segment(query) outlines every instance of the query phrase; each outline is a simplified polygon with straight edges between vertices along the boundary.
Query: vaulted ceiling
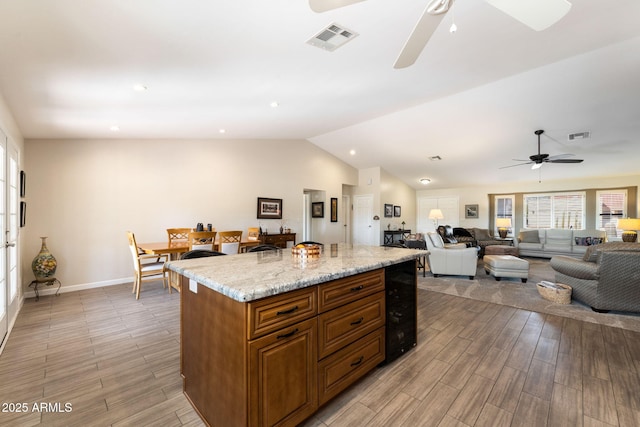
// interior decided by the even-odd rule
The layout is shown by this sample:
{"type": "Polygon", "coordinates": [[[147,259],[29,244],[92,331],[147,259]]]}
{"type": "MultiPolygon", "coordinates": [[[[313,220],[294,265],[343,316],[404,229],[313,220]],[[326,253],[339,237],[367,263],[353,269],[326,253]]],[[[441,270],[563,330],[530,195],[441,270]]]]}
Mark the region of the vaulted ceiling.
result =
{"type": "Polygon", "coordinates": [[[428,0],[369,0],[323,13],[312,12],[306,0],[238,0],[230,1],[106,0],[0,0],[0,90],[25,138],[127,138],[306,139],[358,168],[379,166],[418,189],[420,177],[431,178],[430,189],[510,181],[526,181],[637,174],[640,119],[640,1],[572,0],[570,13],[548,29],[537,33],[482,0],[457,0],[413,66],[394,70],[394,61],[428,0]],[[541,151],[552,155],[571,153],[585,161],[579,164],[546,164],[535,172],[527,165],[500,169],[537,152],[536,129],[544,129],[541,151]],[[332,22],[360,34],[331,53],[305,42],[332,22]],[[589,131],[591,138],[568,141],[568,134],[589,131]],[[147,90],[135,91],[133,85],[144,85],[147,90]],[[453,21],[459,30],[448,32],[453,21]]]}

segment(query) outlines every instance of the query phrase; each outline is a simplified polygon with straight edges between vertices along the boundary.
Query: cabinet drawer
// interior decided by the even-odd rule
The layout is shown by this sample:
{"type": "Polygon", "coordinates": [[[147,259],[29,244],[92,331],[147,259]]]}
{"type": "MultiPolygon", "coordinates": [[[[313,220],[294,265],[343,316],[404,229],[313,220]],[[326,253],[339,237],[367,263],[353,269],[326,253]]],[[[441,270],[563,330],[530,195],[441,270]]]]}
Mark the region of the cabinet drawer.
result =
{"type": "Polygon", "coordinates": [[[382,327],[321,361],[318,364],[319,405],[322,405],[374,368],[385,359],[384,327],[382,327]]]}
{"type": "Polygon", "coordinates": [[[290,292],[276,296],[266,298],[248,303],[248,338],[252,339],[274,331],[311,317],[317,315],[317,292],[315,287],[312,287],[290,292]]]}
{"type": "Polygon", "coordinates": [[[318,309],[321,313],[356,300],[376,292],[383,291],[385,286],[383,269],[379,269],[373,271],[335,280],[325,284],[319,285],[318,289],[319,293],[319,305],[318,309]]]}
{"type": "Polygon", "coordinates": [[[342,348],[385,324],[385,307],[384,292],[379,292],[362,299],[340,307],[331,311],[323,313],[318,316],[318,357],[321,359],[342,348]]]}

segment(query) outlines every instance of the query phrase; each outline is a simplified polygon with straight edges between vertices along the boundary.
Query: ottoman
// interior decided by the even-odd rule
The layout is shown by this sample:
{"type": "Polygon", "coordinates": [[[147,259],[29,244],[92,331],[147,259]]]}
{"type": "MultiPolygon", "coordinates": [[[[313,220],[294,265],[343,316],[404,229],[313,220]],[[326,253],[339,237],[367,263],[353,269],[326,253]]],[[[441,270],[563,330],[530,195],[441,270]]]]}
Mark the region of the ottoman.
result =
{"type": "Polygon", "coordinates": [[[509,255],[518,256],[519,252],[517,247],[506,245],[489,245],[485,247],[484,255],[509,255]]]}
{"type": "Polygon", "coordinates": [[[527,282],[529,269],[529,262],[525,260],[512,255],[485,255],[483,259],[485,272],[494,276],[498,282],[502,277],[515,278],[520,278],[523,284],[527,282]]]}

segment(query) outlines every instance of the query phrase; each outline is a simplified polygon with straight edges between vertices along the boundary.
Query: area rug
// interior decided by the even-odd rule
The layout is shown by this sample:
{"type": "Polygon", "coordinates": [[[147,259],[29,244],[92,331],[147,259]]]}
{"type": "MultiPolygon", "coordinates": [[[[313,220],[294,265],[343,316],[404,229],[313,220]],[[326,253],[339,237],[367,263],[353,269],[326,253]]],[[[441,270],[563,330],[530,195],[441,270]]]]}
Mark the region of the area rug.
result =
{"type": "Polygon", "coordinates": [[[479,260],[475,278],[471,281],[465,276],[442,276],[434,278],[428,270],[424,278],[421,271],[418,280],[418,288],[430,291],[504,305],[510,306],[536,312],[550,314],[640,332],[640,314],[616,312],[602,313],[595,312],[588,306],[574,300],[569,304],[558,304],[543,299],[537,291],[536,284],[542,280],[555,282],[555,276],[548,259],[530,258],[523,258],[530,262],[529,280],[523,284],[520,279],[510,279],[504,278],[500,281],[496,281],[493,276],[486,275],[481,259],[479,260]]]}

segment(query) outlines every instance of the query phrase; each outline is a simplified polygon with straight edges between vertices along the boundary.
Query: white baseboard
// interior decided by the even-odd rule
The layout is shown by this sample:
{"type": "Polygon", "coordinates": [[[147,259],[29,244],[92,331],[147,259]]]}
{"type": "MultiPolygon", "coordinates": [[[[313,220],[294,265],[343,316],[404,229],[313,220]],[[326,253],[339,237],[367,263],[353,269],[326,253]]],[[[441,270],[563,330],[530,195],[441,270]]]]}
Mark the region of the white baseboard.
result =
{"type": "MultiPolygon", "coordinates": [[[[64,293],[97,288],[128,283],[133,284],[133,277],[130,278],[112,279],[112,280],[90,283],[85,284],[69,285],[62,286],[59,291],[59,293],[64,293]]],[[[53,285],[37,289],[40,296],[53,295],[57,292],[58,286],[57,285],[53,285]]],[[[24,298],[35,298],[35,291],[31,288],[24,293],[24,298]]]]}

